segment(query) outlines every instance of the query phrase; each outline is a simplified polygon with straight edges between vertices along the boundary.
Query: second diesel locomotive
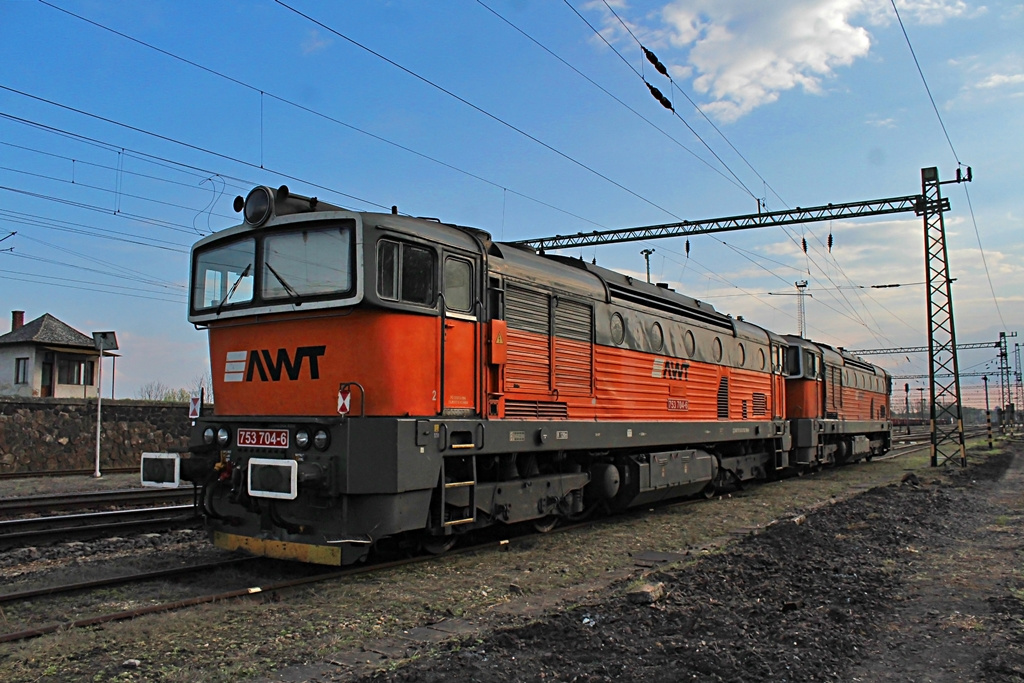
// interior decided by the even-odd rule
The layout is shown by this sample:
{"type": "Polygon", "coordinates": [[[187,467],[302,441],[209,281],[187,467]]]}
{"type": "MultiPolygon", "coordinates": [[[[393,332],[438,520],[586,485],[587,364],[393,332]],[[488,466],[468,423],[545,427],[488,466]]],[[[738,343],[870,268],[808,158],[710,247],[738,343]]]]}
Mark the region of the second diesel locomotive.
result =
{"type": "Polygon", "coordinates": [[[328,564],[362,561],[383,538],[441,551],[468,528],[533,521],[541,530],[598,506],[619,509],[815,466],[872,457],[890,448],[889,376],[884,370],[830,346],[776,333],[718,312],[709,304],[576,259],[539,254],[526,247],[494,242],[484,231],[396,215],[349,211],[279,189],[258,187],[235,203],[245,222],[202,239],[193,247],[189,321],[208,328],[216,414],[195,419],[186,452],[143,456],[143,481],[155,485],[176,485],[180,477],[202,486],[200,504],[216,545],[260,555],[328,564]]]}

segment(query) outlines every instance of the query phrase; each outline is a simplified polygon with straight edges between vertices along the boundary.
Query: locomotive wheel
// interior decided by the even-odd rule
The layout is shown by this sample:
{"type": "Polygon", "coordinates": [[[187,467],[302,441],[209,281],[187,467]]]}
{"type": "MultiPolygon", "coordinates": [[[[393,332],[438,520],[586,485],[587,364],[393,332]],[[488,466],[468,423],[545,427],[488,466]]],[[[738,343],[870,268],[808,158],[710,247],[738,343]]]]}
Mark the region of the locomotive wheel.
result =
{"type": "Polygon", "coordinates": [[[553,530],[557,525],[559,518],[554,515],[549,515],[533,521],[533,526],[538,533],[547,533],[553,530]]]}
{"type": "Polygon", "coordinates": [[[422,549],[429,554],[434,555],[440,555],[445,553],[455,545],[457,539],[453,534],[446,536],[429,536],[424,538],[421,542],[422,549]]]}
{"type": "Polygon", "coordinates": [[[709,482],[705,487],[702,492],[705,499],[711,499],[716,495],[717,489],[713,482],[709,482]]]}

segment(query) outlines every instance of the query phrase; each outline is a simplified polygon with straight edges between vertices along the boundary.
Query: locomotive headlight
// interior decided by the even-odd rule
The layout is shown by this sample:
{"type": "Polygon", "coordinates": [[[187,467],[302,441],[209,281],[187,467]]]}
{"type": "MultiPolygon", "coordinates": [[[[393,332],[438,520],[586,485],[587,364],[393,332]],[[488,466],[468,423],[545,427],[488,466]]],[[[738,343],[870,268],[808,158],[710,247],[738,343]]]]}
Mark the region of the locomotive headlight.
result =
{"type": "Polygon", "coordinates": [[[330,442],[330,437],[328,432],[321,429],[316,432],[314,436],[314,444],[317,449],[322,451],[326,450],[330,442]]]}
{"type": "Polygon", "coordinates": [[[253,189],[246,198],[244,204],[244,218],[246,223],[253,226],[259,226],[268,219],[272,213],[273,201],[272,191],[268,187],[261,186],[253,189]]]}
{"type": "Polygon", "coordinates": [[[203,433],[203,440],[205,444],[210,445],[214,444],[215,437],[215,433],[212,427],[207,427],[203,433]]]}
{"type": "Polygon", "coordinates": [[[225,446],[229,443],[230,439],[230,432],[225,428],[220,428],[217,433],[217,442],[221,447],[225,446]]]}
{"type": "Polygon", "coordinates": [[[310,443],[310,438],[309,433],[303,429],[296,432],[295,437],[295,443],[298,448],[304,450],[309,447],[310,443]]]}

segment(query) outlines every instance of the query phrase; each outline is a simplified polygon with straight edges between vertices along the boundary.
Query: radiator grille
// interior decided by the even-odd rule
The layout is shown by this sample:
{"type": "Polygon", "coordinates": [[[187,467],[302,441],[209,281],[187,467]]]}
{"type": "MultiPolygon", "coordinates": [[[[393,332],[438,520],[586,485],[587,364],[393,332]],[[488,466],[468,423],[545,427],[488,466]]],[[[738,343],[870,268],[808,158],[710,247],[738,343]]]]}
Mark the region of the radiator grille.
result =
{"type": "Polygon", "coordinates": [[[561,402],[531,401],[515,400],[505,400],[505,417],[510,419],[521,418],[568,418],[567,404],[561,402]]]}
{"type": "Polygon", "coordinates": [[[755,392],[752,395],[752,411],[754,416],[765,416],[767,412],[767,399],[765,393],[755,392]]]}
{"type": "Polygon", "coordinates": [[[717,395],[717,417],[721,419],[729,419],[729,398],[728,377],[722,377],[720,380],[717,395]]]}
{"type": "Polygon", "coordinates": [[[543,293],[509,285],[506,292],[507,346],[506,383],[508,387],[524,391],[547,393],[550,389],[550,312],[548,296],[543,293]]]}
{"type": "Polygon", "coordinates": [[[574,393],[590,394],[592,379],[592,355],[593,323],[590,305],[559,299],[554,310],[555,346],[554,370],[555,389],[574,393]]]}

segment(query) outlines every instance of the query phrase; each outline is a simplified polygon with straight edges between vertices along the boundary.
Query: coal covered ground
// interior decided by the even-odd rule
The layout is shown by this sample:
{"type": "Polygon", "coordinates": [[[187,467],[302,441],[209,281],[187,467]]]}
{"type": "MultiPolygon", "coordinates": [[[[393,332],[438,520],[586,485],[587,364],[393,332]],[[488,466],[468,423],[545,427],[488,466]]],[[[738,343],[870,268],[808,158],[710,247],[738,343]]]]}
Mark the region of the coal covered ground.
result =
{"type": "Polygon", "coordinates": [[[486,635],[443,644],[436,651],[371,674],[362,680],[406,682],[495,681],[1024,681],[1024,580],[1021,576],[1024,450],[1017,444],[967,469],[936,469],[926,482],[910,475],[901,484],[873,489],[795,519],[787,519],[692,561],[653,572],[612,592],[611,597],[571,608],[526,624],[500,627],[486,635]],[[663,584],[665,595],[651,604],[636,604],[627,595],[639,583],[663,584]]]}

